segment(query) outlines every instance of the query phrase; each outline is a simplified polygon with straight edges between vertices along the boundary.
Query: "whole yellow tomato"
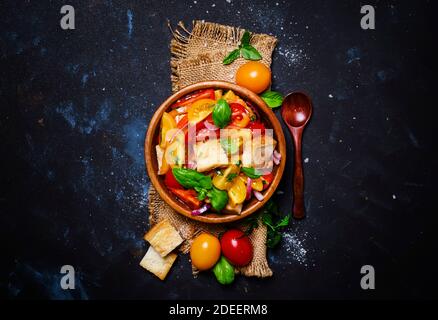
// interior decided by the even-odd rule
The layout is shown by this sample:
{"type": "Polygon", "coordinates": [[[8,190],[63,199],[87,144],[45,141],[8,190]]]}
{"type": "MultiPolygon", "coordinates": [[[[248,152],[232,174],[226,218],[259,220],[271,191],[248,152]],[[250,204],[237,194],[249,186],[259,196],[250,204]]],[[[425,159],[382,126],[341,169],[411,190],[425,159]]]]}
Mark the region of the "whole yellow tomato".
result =
{"type": "Polygon", "coordinates": [[[269,86],[271,82],[271,73],[270,69],[260,62],[256,61],[250,61],[239,67],[236,74],[236,83],[258,94],[266,90],[269,86]]]}
{"type": "Polygon", "coordinates": [[[193,240],[190,250],[190,255],[193,265],[198,269],[202,271],[207,270],[213,267],[219,259],[221,251],[220,242],[216,237],[210,234],[206,233],[202,233],[193,240]]]}

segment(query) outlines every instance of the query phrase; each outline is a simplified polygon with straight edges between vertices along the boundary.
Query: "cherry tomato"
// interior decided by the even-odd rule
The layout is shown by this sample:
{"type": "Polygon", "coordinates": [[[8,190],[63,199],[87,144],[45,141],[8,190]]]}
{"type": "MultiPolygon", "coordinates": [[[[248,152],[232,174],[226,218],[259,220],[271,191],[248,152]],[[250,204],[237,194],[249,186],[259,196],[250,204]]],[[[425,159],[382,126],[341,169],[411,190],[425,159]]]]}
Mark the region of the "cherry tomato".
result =
{"type": "Polygon", "coordinates": [[[260,62],[256,61],[251,61],[246,63],[239,67],[236,74],[236,83],[258,94],[266,90],[269,86],[271,82],[271,73],[270,69],[260,62]]]}
{"type": "Polygon", "coordinates": [[[219,240],[214,236],[210,234],[206,233],[202,233],[194,239],[191,245],[190,251],[190,255],[193,266],[200,270],[207,270],[213,267],[220,258],[221,249],[219,240]]]}
{"type": "Polygon", "coordinates": [[[253,257],[253,247],[251,242],[249,238],[241,230],[235,229],[231,229],[224,233],[220,241],[221,245],[222,253],[228,260],[232,264],[236,266],[241,267],[246,265],[250,263],[253,257]]]}
{"type": "Polygon", "coordinates": [[[183,189],[183,188],[180,184],[176,179],[173,174],[172,170],[170,170],[166,173],[164,181],[165,184],[168,188],[183,189]]]}

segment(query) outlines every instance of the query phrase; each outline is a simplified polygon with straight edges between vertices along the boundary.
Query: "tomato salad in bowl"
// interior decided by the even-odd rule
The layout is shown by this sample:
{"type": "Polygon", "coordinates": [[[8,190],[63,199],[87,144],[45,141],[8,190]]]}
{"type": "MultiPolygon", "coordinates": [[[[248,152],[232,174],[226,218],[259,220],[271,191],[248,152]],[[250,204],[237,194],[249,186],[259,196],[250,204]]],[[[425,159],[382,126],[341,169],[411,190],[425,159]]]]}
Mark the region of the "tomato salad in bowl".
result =
{"type": "Polygon", "coordinates": [[[261,202],[264,198],[263,193],[273,181],[273,168],[280,164],[282,155],[276,148],[277,142],[274,138],[272,129],[268,128],[251,102],[243,99],[232,90],[225,90],[213,88],[206,88],[187,94],[172,104],[169,110],[162,115],[158,137],[158,142],[155,147],[158,164],[158,175],[162,176],[169,191],[190,208],[192,215],[200,215],[210,212],[239,215],[242,211],[244,203],[254,198],[261,202]]]}

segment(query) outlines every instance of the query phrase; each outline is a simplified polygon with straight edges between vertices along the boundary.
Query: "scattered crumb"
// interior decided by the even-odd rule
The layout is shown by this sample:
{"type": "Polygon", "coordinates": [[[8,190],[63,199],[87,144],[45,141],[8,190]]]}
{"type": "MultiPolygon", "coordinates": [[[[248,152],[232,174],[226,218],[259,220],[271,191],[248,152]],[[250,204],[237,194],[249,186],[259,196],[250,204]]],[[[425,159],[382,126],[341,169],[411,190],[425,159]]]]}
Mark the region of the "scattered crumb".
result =
{"type": "Polygon", "coordinates": [[[309,162],[309,158],[305,158],[304,161],[304,163],[308,163],[309,162]]]}
{"type": "Polygon", "coordinates": [[[331,94],[328,95],[329,98],[333,98],[333,95],[331,94]]]}
{"type": "Polygon", "coordinates": [[[396,199],[396,195],[394,193],[392,196],[392,199],[396,200],[394,199],[396,199]]]}

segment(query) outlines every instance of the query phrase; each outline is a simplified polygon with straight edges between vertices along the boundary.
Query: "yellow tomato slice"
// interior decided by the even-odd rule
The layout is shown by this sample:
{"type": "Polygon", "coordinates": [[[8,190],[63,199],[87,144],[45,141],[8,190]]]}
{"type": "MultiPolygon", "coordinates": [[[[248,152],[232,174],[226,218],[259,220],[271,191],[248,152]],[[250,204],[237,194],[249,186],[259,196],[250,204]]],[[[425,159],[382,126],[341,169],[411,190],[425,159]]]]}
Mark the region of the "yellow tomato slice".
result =
{"type": "Polygon", "coordinates": [[[167,145],[166,136],[168,131],[172,129],[176,128],[177,125],[175,119],[168,113],[164,112],[162,117],[161,120],[161,126],[160,143],[160,147],[164,149],[167,145]]]}
{"type": "Polygon", "coordinates": [[[199,122],[203,120],[212,113],[215,105],[215,100],[209,99],[201,99],[196,101],[189,107],[188,108],[188,119],[190,124],[194,124],[199,122]]]}
{"type": "Polygon", "coordinates": [[[161,166],[159,170],[158,175],[163,175],[167,173],[170,168],[169,164],[167,163],[165,153],[163,153],[162,160],[161,159],[162,163],[161,166]]]}
{"type": "Polygon", "coordinates": [[[253,179],[251,185],[252,189],[256,190],[257,191],[262,191],[263,189],[263,183],[261,179],[262,178],[257,178],[259,179],[253,179]]]}
{"type": "Polygon", "coordinates": [[[216,101],[222,98],[223,92],[221,89],[216,90],[214,91],[215,97],[215,99],[216,101]]]}
{"type": "Polygon", "coordinates": [[[230,90],[228,91],[224,94],[222,98],[224,99],[229,103],[235,102],[238,98],[238,96],[236,96],[232,90],[230,90]]]}
{"type": "Polygon", "coordinates": [[[240,179],[234,179],[233,181],[233,185],[229,188],[228,192],[229,200],[230,205],[233,207],[241,203],[243,203],[246,197],[246,186],[244,182],[240,179]]]}
{"type": "Polygon", "coordinates": [[[233,176],[237,178],[238,172],[239,174],[240,169],[238,166],[234,165],[230,165],[222,174],[216,174],[212,181],[213,185],[218,189],[222,190],[226,190],[231,187],[233,183],[231,182],[234,180],[233,176]]]}

